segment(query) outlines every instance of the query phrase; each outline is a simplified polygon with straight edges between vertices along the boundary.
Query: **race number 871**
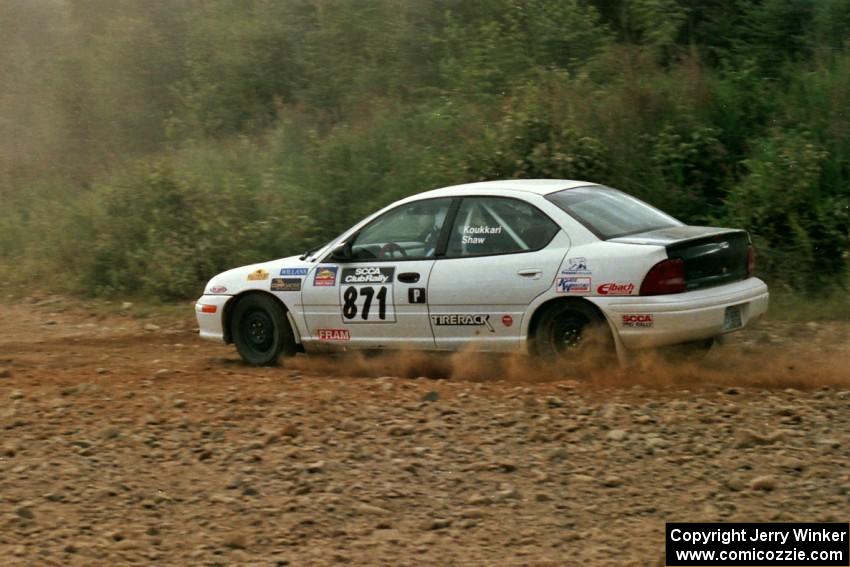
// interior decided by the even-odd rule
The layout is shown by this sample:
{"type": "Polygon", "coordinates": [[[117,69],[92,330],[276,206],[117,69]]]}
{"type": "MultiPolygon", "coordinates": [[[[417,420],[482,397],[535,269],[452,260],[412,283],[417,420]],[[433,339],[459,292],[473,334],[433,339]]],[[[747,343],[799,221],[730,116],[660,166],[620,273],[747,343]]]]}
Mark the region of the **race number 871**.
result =
{"type": "Polygon", "coordinates": [[[386,322],[394,322],[395,320],[391,294],[389,286],[348,286],[342,293],[342,314],[345,321],[350,323],[363,322],[371,322],[375,323],[386,322]]]}

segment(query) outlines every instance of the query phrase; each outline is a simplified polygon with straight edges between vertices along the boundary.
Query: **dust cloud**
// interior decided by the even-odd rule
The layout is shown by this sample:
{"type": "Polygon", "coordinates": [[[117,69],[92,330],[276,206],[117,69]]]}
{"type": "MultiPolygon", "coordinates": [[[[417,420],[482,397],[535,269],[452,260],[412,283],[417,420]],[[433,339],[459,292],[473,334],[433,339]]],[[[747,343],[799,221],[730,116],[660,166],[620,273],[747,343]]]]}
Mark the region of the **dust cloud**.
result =
{"type": "Polygon", "coordinates": [[[631,354],[625,366],[611,359],[605,364],[575,366],[566,361],[547,363],[526,355],[516,354],[509,355],[472,352],[446,353],[428,353],[416,351],[399,351],[368,355],[355,352],[337,355],[300,356],[286,362],[286,366],[311,374],[332,376],[373,377],[390,376],[408,378],[450,379],[463,381],[526,384],[572,380],[580,387],[597,388],[623,388],[638,385],[651,388],[742,387],[812,389],[827,387],[843,388],[850,387],[850,344],[845,348],[825,348],[819,345],[802,342],[788,346],[715,346],[706,356],[672,357],[662,351],[645,351],[631,354]]]}

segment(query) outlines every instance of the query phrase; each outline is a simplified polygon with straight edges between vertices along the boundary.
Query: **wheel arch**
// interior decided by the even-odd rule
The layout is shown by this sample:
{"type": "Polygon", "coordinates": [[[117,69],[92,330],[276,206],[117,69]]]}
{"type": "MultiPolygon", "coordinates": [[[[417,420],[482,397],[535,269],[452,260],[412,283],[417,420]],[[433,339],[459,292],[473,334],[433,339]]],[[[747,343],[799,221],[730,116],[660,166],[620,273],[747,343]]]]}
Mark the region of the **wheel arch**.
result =
{"type": "MultiPolygon", "coordinates": [[[[222,323],[224,340],[226,344],[232,344],[233,340],[231,330],[231,322],[232,314],[236,305],[243,299],[249,296],[256,296],[261,295],[273,298],[283,309],[287,316],[287,318],[291,318],[291,312],[287,305],[280,298],[273,294],[262,290],[252,289],[240,293],[232,297],[224,306],[222,318],[222,323]]],[[[296,342],[300,344],[300,338],[296,327],[291,320],[290,324],[296,337],[296,342]]]]}
{"type": "Polygon", "coordinates": [[[529,340],[532,340],[536,332],[543,314],[549,309],[556,305],[570,304],[587,306],[611,327],[612,334],[616,334],[615,330],[612,326],[611,323],[599,306],[583,297],[555,297],[547,300],[542,303],[535,308],[531,316],[527,330],[527,336],[529,340]]]}

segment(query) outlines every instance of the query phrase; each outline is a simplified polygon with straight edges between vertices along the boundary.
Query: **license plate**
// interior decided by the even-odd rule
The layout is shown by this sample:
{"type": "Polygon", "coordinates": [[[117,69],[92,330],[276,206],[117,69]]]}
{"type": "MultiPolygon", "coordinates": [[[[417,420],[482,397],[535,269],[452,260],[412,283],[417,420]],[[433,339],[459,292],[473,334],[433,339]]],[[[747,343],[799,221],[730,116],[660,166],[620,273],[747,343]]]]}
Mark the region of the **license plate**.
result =
{"type": "Polygon", "coordinates": [[[742,326],[741,306],[726,307],[723,330],[726,331],[736,329],[742,326]]]}

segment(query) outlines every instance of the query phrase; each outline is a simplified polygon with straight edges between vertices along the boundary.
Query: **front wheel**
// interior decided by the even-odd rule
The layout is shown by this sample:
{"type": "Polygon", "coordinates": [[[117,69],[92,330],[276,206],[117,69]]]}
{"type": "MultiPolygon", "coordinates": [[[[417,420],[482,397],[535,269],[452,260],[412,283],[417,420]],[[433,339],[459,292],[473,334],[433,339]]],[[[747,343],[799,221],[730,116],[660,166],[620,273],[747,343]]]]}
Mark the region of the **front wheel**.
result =
{"type": "Polygon", "coordinates": [[[234,308],[231,320],[231,336],[240,355],[246,363],[256,366],[275,365],[281,353],[290,354],[294,353],[294,340],[292,331],[283,308],[277,300],[269,296],[253,294],[240,299],[234,308]]]}
{"type": "Polygon", "coordinates": [[[542,315],[533,337],[533,350],[538,356],[551,360],[563,361],[572,364],[605,364],[611,360],[614,351],[613,339],[605,319],[591,307],[581,303],[566,302],[550,306],[542,315]]]}

